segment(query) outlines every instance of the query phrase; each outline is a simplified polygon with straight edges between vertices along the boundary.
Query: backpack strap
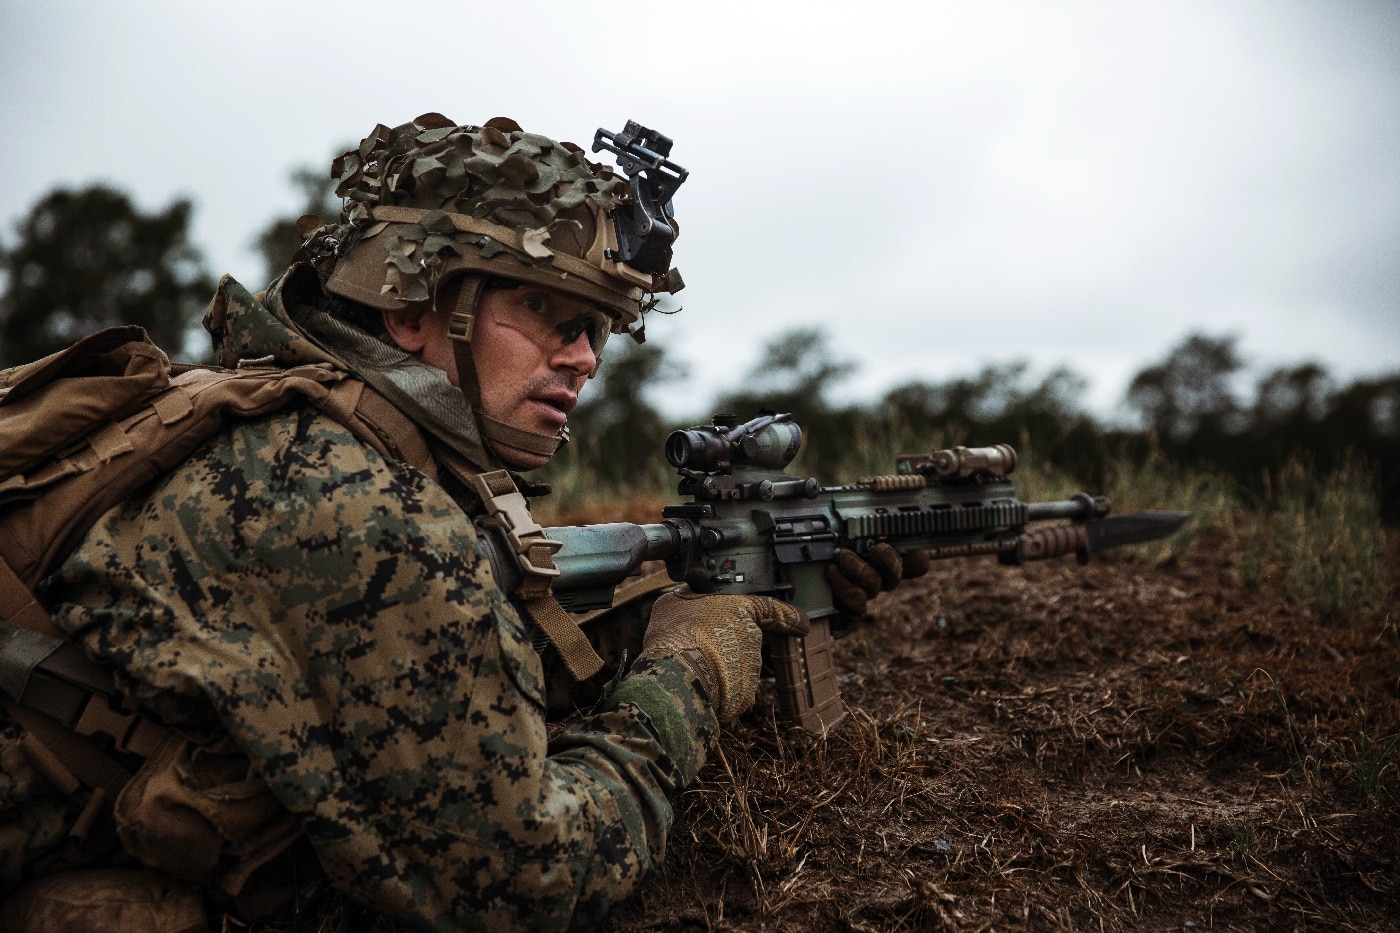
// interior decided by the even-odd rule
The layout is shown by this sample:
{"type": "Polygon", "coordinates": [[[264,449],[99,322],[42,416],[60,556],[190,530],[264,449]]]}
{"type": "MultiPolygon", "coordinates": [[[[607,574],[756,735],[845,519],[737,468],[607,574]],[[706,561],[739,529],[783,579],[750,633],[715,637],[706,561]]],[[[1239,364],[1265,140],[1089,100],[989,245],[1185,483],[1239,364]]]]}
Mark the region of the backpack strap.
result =
{"type": "MultiPolygon", "coordinates": [[[[440,474],[427,435],[387,399],[347,373],[320,366],[223,370],[170,364],[142,332],[135,328],[106,332],[36,364],[0,373],[0,421],[6,437],[0,448],[0,709],[21,728],[18,747],[39,774],[65,795],[91,791],[69,833],[83,845],[105,845],[114,802],[186,737],[139,711],[135,702],[118,688],[112,669],[94,662],[57,626],[32,589],[55,569],[104,513],[177,465],[232,421],[256,417],[296,404],[311,403],[381,455],[409,463],[436,481],[440,474]]],[[[263,854],[274,857],[299,835],[295,831],[268,843],[263,854]]],[[[229,876],[223,883],[241,889],[247,878],[229,876]]]]}
{"type": "Polygon", "coordinates": [[[315,402],[320,409],[355,435],[357,439],[386,457],[408,463],[423,472],[436,482],[440,477],[430,444],[422,429],[383,395],[359,379],[346,379],[332,386],[326,397],[315,402]]]}
{"type": "Polygon", "coordinates": [[[0,535],[0,556],[26,586],[32,587],[60,563],[104,513],[189,457],[198,447],[234,420],[263,416],[303,400],[322,401],[348,374],[318,366],[304,366],[286,370],[193,370],[178,374],[166,388],[147,398],[137,413],[107,423],[46,461],[0,481],[0,506],[5,534],[0,535]]]}
{"type": "MultiPolygon", "coordinates": [[[[111,670],[90,660],[72,640],[0,620],[0,702],[9,716],[23,728],[20,748],[38,771],[65,795],[87,785],[93,792],[69,835],[84,840],[99,816],[106,811],[132,775],[116,758],[88,739],[105,735],[114,753],[130,753],[148,759],[174,731],[138,712],[135,702],[119,693],[111,670]]],[[[45,625],[57,631],[46,614],[45,625]]]]}
{"type": "MultiPolygon", "coordinates": [[[[129,347],[121,344],[133,334],[104,332],[97,341],[6,375],[3,416],[7,439],[30,445],[0,481],[0,667],[0,706],[24,730],[19,745],[36,769],[65,794],[86,785],[93,791],[71,834],[84,838],[133,775],[116,757],[125,753],[148,759],[162,743],[179,734],[143,714],[117,687],[111,669],[91,661],[54,623],[31,589],[58,565],[104,513],[174,467],[233,419],[258,417],[302,400],[325,401],[337,385],[350,382],[344,373],[313,366],[284,370],[236,371],[180,368],[174,379],[166,378],[163,355],[144,339],[129,347]],[[100,392],[107,383],[92,375],[94,359],[102,365],[98,371],[121,392],[115,405],[100,392]]],[[[396,428],[390,435],[398,446],[410,447],[412,439],[396,428]]]]}
{"type": "Polygon", "coordinates": [[[33,766],[64,795],[71,795],[85,785],[93,791],[68,834],[79,840],[86,839],[99,818],[110,812],[113,801],[133,775],[96,745],[46,716],[5,698],[0,704],[8,715],[24,729],[19,746],[33,766]]]}

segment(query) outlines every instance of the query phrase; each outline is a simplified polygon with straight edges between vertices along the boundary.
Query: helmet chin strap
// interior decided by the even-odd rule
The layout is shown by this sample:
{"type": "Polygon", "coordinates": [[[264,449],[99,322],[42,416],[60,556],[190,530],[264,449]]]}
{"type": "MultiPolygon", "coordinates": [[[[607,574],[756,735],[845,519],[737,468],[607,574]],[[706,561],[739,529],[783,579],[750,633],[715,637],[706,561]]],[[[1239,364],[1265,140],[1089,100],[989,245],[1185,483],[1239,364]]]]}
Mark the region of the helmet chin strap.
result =
{"type": "Polygon", "coordinates": [[[466,397],[485,439],[532,454],[549,458],[568,440],[567,426],[554,435],[527,431],[489,417],[482,411],[480,383],[471,348],[471,340],[474,330],[476,309],[487,278],[479,275],[467,275],[460,279],[460,285],[449,321],[449,334],[454,343],[454,353],[457,365],[459,388],[466,397]]]}

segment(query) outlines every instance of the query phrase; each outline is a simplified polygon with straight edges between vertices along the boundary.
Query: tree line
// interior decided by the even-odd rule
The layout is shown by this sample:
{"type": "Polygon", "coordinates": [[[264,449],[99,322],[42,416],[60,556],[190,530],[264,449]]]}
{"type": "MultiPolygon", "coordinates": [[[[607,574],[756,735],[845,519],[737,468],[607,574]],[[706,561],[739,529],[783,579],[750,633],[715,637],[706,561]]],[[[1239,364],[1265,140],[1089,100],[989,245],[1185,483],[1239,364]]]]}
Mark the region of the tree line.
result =
{"type": "MultiPolygon", "coordinates": [[[[41,198],[17,225],[13,244],[0,240],[0,369],[46,356],[101,328],[123,324],[139,324],[174,357],[208,362],[211,354],[201,328],[202,316],[215,287],[201,251],[189,238],[193,203],[179,198],[162,210],[142,211],[125,192],[97,183],[81,189],[58,188],[41,198]]],[[[299,215],[312,212],[333,220],[341,210],[329,176],[301,168],[290,176],[305,204],[297,215],[273,219],[250,244],[264,260],[262,281],[250,284],[256,292],[284,270],[301,242],[294,223],[299,215]]]]}
{"type": "MultiPolygon", "coordinates": [[[[1183,466],[1228,473],[1246,497],[1266,500],[1286,464],[1301,461],[1320,477],[1352,459],[1370,469],[1388,521],[1400,520],[1400,372],[1340,385],[1316,362],[1274,368],[1256,381],[1251,395],[1237,388],[1245,367],[1235,335],[1191,334],[1133,377],[1124,397],[1139,426],[1108,425],[1087,412],[1082,403],[1087,380],[1066,366],[1036,378],[1025,362],[994,363],[971,375],[940,382],[914,381],[893,387],[873,402],[842,405],[832,401],[832,389],[856,367],[832,352],[821,329],[799,329],[774,337],[738,389],[720,396],[710,410],[748,418],[763,410],[791,412],[807,432],[800,468],[828,482],[849,481],[853,438],[879,447],[902,443],[902,453],[921,453],[940,446],[1008,444],[1079,479],[1089,488],[1105,484],[1111,466],[1159,455],[1183,466]]],[[[595,473],[601,483],[621,487],[659,458],[669,426],[648,400],[647,384],[680,377],[680,369],[652,344],[614,348],[610,342],[608,362],[570,420],[583,445],[571,454],[573,465],[595,473]]]]}
{"type": "MultiPolygon", "coordinates": [[[[1025,362],[989,364],[977,373],[941,382],[915,381],[896,386],[871,403],[837,404],[832,392],[856,367],[832,351],[823,330],[810,328],[785,332],[767,343],[755,368],[692,420],[727,411],[747,419],[762,410],[791,412],[807,432],[801,467],[827,481],[850,479],[835,472],[850,465],[852,444],[920,439],[932,445],[1011,443],[1093,485],[1110,463],[1157,453],[1183,465],[1227,471],[1247,495],[1265,497],[1283,464],[1303,458],[1321,474],[1350,457],[1370,465],[1388,521],[1400,520],[1400,372],[1340,384],[1318,363],[1277,367],[1256,380],[1250,393],[1239,388],[1246,367],[1235,336],[1192,333],[1132,378],[1123,401],[1139,422],[1132,429],[1100,422],[1081,405],[1086,379],[1065,366],[1037,378],[1025,362]]],[[[122,192],[100,184],[77,190],[57,189],[40,200],[17,226],[13,245],[0,240],[0,367],[44,356],[99,328],[124,323],[140,324],[175,356],[207,360],[208,352],[199,341],[199,321],[215,284],[189,234],[192,203],[179,199],[163,210],[143,212],[122,192]]],[[[616,339],[607,348],[608,361],[571,419],[576,439],[554,470],[572,470],[607,488],[624,491],[640,476],[656,476],[666,435],[677,426],[654,406],[654,387],[686,373],[660,346],[616,339]]],[[[264,259],[265,284],[282,271],[298,244],[294,216],[275,218],[251,244],[264,259]]],[[[340,211],[327,177],[303,168],[292,175],[309,212],[331,219],[340,211]]]]}

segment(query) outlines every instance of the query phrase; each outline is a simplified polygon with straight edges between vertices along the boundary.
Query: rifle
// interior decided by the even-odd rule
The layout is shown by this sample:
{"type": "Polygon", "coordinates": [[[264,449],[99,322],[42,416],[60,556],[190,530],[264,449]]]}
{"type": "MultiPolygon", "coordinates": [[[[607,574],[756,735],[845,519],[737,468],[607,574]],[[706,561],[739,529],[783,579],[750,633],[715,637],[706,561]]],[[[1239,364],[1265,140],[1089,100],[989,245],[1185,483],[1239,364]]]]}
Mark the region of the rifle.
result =
{"type": "MultiPolygon", "coordinates": [[[[800,608],[812,622],[809,635],[769,637],[768,646],[778,690],[779,713],[787,723],[820,734],[844,717],[836,676],[830,618],[838,613],[824,572],[840,547],[861,553],[883,540],[903,554],[922,549],[932,560],[994,553],[1002,564],[1015,564],[1074,553],[1082,564],[1102,549],[1167,537],[1189,518],[1186,512],[1142,511],[1111,517],[1108,498],[1081,493],[1067,500],[1029,504],[1018,499],[1010,478],[1018,459],[1012,446],[957,448],[898,458],[895,475],[862,478],[852,485],[824,486],[814,477],[796,478],[785,471],[800,447],[803,431],[787,414],[765,414],[740,425],[734,416],[717,415],[711,424],[673,432],[666,441],[665,456],[681,477],[679,492],[692,500],[664,507],[658,524],[613,523],[543,528],[558,573],[552,580],[553,595],[566,610],[581,612],[611,606],[616,586],[651,560],[664,560],[670,578],[697,591],[775,596],[800,608]],[[1068,522],[1027,531],[1029,523],[1055,520],[1068,522]]],[[[521,570],[500,556],[513,552],[501,526],[487,523],[482,536],[499,579],[511,593],[521,570]]]]}

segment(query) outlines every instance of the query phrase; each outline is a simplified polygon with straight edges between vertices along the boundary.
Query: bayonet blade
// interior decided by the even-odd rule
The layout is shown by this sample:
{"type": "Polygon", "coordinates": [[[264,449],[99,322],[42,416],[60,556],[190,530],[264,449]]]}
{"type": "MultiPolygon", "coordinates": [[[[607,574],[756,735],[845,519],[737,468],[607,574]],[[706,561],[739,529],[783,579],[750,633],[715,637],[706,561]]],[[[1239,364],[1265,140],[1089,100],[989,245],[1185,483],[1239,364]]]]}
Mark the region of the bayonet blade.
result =
{"type": "Polygon", "coordinates": [[[1118,515],[1114,515],[1087,523],[1088,546],[1091,553],[1114,547],[1146,542],[1167,537],[1181,528],[1190,516],[1190,512],[1145,510],[1118,515]]]}

